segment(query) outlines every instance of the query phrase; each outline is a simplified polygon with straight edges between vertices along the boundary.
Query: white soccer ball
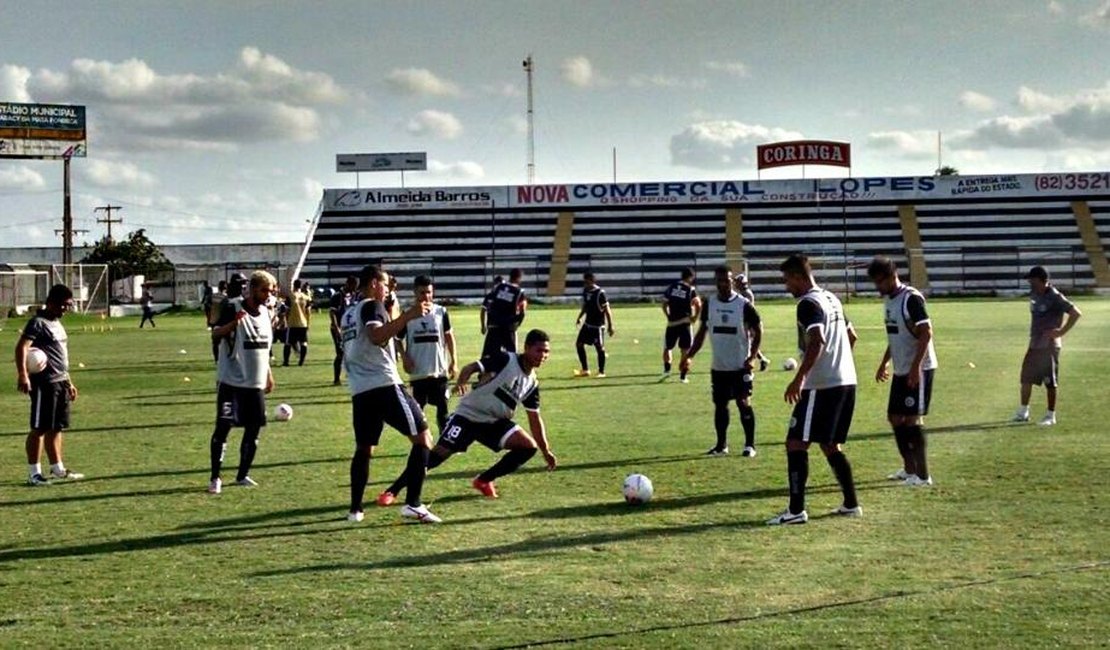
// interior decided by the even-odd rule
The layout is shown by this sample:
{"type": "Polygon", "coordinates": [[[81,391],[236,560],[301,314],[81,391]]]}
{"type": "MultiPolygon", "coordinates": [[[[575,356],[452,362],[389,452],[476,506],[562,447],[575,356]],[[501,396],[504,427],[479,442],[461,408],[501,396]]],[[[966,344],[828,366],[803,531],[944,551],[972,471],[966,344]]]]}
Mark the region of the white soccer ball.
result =
{"type": "Polygon", "coordinates": [[[798,366],[798,362],[793,358],[787,358],[783,361],[782,366],[784,371],[790,371],[795,370],[798,366]]]}
{"type": "Polygon", "coordinates": [[[25,357],[25,366],[29,374],[37,374],[42,372],[47,368],[48,360],[46,353],[38,348],[32,347],[29,348],[25,357]]]}
{"type": "Polygon", "coordinates": [[[279,421],[288,421],[292,419],[294,412],[292,407],[286,403],[281,403],[276,406],[274,412],[274,418],[279,421]]]}
{"type": "Polygon", "coordinates": [[[627,476],[624,480],[622,488],[623,495],[627,503],[634,505],[638,505],[646,503],[651,500],[653,493],[653,484],[649,478],[641,474],[634,473],[627,476]]]}

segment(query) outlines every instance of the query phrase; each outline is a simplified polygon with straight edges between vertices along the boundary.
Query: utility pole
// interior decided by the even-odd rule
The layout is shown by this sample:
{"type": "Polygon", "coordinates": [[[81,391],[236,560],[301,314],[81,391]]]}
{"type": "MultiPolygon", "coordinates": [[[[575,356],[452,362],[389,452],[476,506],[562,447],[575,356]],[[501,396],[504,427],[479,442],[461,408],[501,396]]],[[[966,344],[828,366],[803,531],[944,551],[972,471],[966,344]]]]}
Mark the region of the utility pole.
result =
{"type": "Polygon", "coordinates": [[[70,156],[66,154],[63,158],[63,226],[61,230],[55,230],[55,235],[62,235],[63,245],[63,256],[62,263],[67,266],[72,264],[73,235],[77,233],[87,233],[87,230],[73,230],[71,206],[70,173],[70,156]]]}
{"type": "Polygon", "coordinates": [[[533,59],[530,53],[523,62],[523,67],[526,73],[527,81],[527,135],[528,139],[527,152],[527,185],[534,185],[535,173],[534,146],[534,126],[533,95],[533,59]]]}
{"type": "Polygon", "coordinates": [[[109,205],[94,208],[94,212],[104,211],[107,216],[103,219],[96,219],[96,223],[103,223],[107,224],[107,238],[110,244],[114,241],[112,237],[112,223],[122,223],[122,218],[112,219],[112,212],[115,211],[122,210],[122,206],[114,206],[109,204],[109,205]]]}

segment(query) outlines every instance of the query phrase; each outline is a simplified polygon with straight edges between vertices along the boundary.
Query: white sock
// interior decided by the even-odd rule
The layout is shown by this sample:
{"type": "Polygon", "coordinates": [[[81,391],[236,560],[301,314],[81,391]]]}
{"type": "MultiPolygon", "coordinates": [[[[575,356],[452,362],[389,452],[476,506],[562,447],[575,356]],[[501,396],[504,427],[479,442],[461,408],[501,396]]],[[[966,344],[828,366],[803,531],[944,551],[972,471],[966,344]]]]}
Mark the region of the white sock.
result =
{"type": "Polygon", "coordinates": [[[1023,405],[1019,407],[1019,413],[1023,415],[1024,416],[1028,416],[1030,410],[1028,405],[1023,405]]]}
{"type": "Polygon", "coordinates": [[[51,465],[51,472],[56,476],[64,476],[66,472],[63,462],[59,461],[58,463],[51,465]]]}
{"type": "Polygon", "coordinates": [[[42,473],[41,463],[34,463],[29,465],[29,475],[32,477],[36,475],[41,475],[42,473]]]}

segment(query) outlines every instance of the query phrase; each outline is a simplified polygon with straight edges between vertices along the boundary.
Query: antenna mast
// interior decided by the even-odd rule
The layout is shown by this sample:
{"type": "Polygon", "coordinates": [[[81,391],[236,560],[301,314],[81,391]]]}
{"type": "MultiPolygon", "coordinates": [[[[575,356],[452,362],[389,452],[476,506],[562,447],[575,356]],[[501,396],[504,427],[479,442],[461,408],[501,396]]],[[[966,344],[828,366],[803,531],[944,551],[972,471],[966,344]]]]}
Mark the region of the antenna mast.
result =
{"type": "Polygon", "coordinates": [[[535,175],[534,144],[534,121],[533,98],[533,59],[530,53],[523,62],[523,66],[526,73],[527,83],[527,185],[534,185],[535,175]]]}

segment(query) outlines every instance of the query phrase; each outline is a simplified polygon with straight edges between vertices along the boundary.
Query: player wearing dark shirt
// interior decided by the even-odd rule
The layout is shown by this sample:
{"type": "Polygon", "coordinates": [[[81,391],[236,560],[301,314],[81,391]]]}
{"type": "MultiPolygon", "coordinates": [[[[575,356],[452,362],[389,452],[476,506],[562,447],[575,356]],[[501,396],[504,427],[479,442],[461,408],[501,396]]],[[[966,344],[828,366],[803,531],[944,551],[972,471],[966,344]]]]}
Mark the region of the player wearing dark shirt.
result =
{"type": "Polygon", "coordinates": [[[85,477],[66,468],[62,458],[62,431],[69,427],[70,403],[77,398],[78,392],[69,375],[68,336],[59,319],[73,306],[73,293],[66,285],[57,284],[50,289],[45,306],[26,325],[15,347],[14,358],[17,370],[17,389],[31,397],[30,429],[25,446],[28,462],[28,484],[32,486],[46,486],[50,483],[43,473],[40,460],[44,447],[51,465],[51,478],[74,480],[85,477]],[[46,366],[40,371],[31,375],[26,365],[27,353],[33,347],[46,354],[46,366]]]}
{"type": "Polygon", "coordinates": [[[1056,424],[1056,406],[1060,352],[1063,337],[1076,323],[1082,314],[1079,309],[1050,284],[1047,270],[1040,266],[1033,266],[1025,276],[1030,286],[1030,307],[1031,317],[1030,340],[1021,371],[1021,405],[1013,417],[1013,421],[1024,422],[1029,421],[1029,405],[1033,384],[1043,384],[1046,390],[1047,410],[1039,424],[1049,426],[1056,424]]]}
{"type": "Polygon", "coordinates": [[[358,287],[358,278],[354,276],[348,276],[344,285],[338,288],[331,298],[329,307],[330,332],[335,350],[335,356],[333,362],[333,385],[339,385],[343,361],[343,349],[341,333],[341,320],[346,308],[350,306],[356,295],[358,287]]]}
{"type": "MultiPolygon", "coordinates": [[[[549,471],[556,468],[557,460],[550,447],[544,422],[540,414],[540,393],[535,371],[546,361],[550,353],[550,337],[542,330],[532,330],[526,335],[523,353],[500,352],[462,367],[455,387],[462,397],[455,411],[448,420],[428,460],[427,469],[434,469],[455,453],[465,453],[472,443],[478,442],[495,452],[507,451],[496,463],[472,480],[472,486],[488,498],[499,497],[493,481],[515,471],[534,456],[538,448],[543,455],[549,471]],[[519,405],[524,407],[528,414],[530,435],[511,419],[519,405]],[[475,373],[481,378],[472,389],[468,382],[475,373]]],[[[379,505],[389,505],[404,486],[412,469],[408,468],[378,499],[379,505]]]]}
{"type": "MultiPolygon", "coordinates": [[[[667,319],[662,357],[664,371],[661,379],[666,380],[670,375],[672,363],[672,349],[677,345],[684,355],[689,349],[692,341],[691,332],[691,324],[697,320],[701,305],[701,301],[693,284],[696,275],[691,267],[686,267],[682,271],[680,280],[670,285],[663,293],[662,309],[667,319]]],[[[680,380],[684,383],[688,382],[686,372],[680,370],[680,380]]]]}
{"type": "Polygon", "coordinates": [[[581,309],[576,320],[576,326],[579,330],[576,342],[576,348],[581,368],[573,373],[579,377],[588,377],[590,373],[585,346],[592,345],[596,348],[598,364],[598,377],[605,377],[606,352],[604,343],[606,330],[610,338],[614,333],[611,309],[605,291],[597,285],[595,275],[590,271],[583,275],[584,284],[581,309]]]}
{"type": "Polygon", "coordinates": [[[680,366],[683,371],[688,371],[692,360],[708,337],[712,348],[711,381],[715,416],[716,444],[706,454],[715,456],[728,454],[727,431],[729,424],[729,403],[735,401],[738,407],[745,438],[744,457],[755,457],[755,415],[751,403],[754,379],[753,364],[758,359],[762,336],[762,323],[759,314],[748,300],[734,291],[732,270],[727,266],[719,266],[714,273],[717,292],[709,298],[701,311],[700,326],[689,350],[683,355],[680,366]]]}
{"type": "Polygon", "coordinates": [[[524,292],[520,285],[523,275],[522,269],[515,268],[510,271],[509,281],[498,284],[485,296],[480,313],[481,332],[485,337],[483,346],[482,357],[488,356],[500,351],[516,351],[516,330],[523,321],[527,303],[524,292]]]}

